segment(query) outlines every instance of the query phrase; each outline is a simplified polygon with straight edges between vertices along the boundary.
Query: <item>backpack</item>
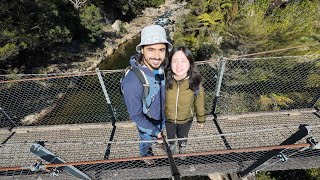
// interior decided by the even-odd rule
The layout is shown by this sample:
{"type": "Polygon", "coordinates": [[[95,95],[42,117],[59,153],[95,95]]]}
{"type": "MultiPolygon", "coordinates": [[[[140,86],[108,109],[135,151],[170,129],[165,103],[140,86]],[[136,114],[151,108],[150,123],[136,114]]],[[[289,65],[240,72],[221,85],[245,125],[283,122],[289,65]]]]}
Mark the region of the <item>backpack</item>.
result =
{"type": "MultiPolygon", "coordinates": [[[[130,71],[134,72],[134,73],[138,78],[143,86],[143,96],[142,101],[144,105],[145,106],[147,107],[146,98],[148,97],[149,93],[149,86],[150,86],[148,81],[144,72],[138,68],[134,66],[128,66],[125,70],[120,80],[120,93],[123,97],[123,91],[121,87],[121,84],[122,80],[129,72],[130,71]]],[[[149,110],[149,108],[146,108],[147,110],[147,114],[150,118],[151,116],[149,110]]]]}

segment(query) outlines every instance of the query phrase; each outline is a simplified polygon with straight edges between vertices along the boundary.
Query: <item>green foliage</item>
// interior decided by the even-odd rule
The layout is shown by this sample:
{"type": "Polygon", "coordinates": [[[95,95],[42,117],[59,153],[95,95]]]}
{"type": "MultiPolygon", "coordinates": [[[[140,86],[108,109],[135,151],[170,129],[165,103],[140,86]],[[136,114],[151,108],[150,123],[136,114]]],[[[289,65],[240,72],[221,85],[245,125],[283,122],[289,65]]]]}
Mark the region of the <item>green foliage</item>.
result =
{"type": "Polygon", "coordinates": [[[270,173],[268,172],[258,172],[256,175],[256,179],[259,180],[277,180],[275,178],[271,177],[270,178],[270,173]]]}
{"type": "Polygon", "coordinates": [[[237,13],[238,5],[236,2],[225,0],[199,0],[192,0],[189,6],[192,12],[186,17],[185,15],[181,20],[183,25],[179,26],[176,26],[176,33],[182,34],[175,36],[174,40],[179,42],[179,44],[185,44],[192,48],[194,53],[198,55],[194,58],[203,60],[212,57],[212,55],[202,55],[198,52],[208,52],[206,51],[202,51],[210,47],[212,47],[211,53],[218,53],[222,52],[220,46],[223,39],[221,34],[226,27],[226,23],[232,20],[237,13]],[[192,34],[194,40],[192,44],[190,44],[190,34],[192,34]],[[184,38],[187,36],[189,38],[184,38]]]}
{"type": "Polygon", "coordinates": [[[149,0],[148,5],[149,3],[149,7],[158,7],[166,1],[164,0],[149,0]]]}
{"type": "MultiPolygon", "coordinates": [[[[17,80],[21,78],[22,77],[18,74],[22,74],[22,72],[24,69],[24,67],[20,68],[16,68],[10,69],[7,70],[7,74],[9,74],[10,78],[10,80],[17,80]]],[[[14,82],[10,82],[8,83],[4,83],[4,88],[8,88],[8,89],[13,87],[13,86],[17,84],[14,82]]]]}
{"type": "Polygon", "coordinates": [[[128,14],[134,16],[141,15],[143,10],[147,7],[158,7],[166,1],[164,0],[129,0],[131,1],[125,0],[117,0],[119,1],[114,1],[112,2],[114,6],[118,8],[122,13],[124,15],[128,14]]]}
{"type": "Polygon", "coordinates": [[[276,73],[272,71],[267,70],[265,67],[251,67],[243,68],[241,67],[237,68],[235,67],[231,69],[229,73],[231,74],[230,78],[226,79],[225,83],[228,85],[244,84],[248,84],[262,82],[272,81],[272,78],[276,77],[276,73]],[[250,73],[247,72],[250,71],[250,73]]]}
{"type": "Polygon", "coordinates": [[[318,169],[313,168],[313,169],[302,170],[302,169],[297,170],[281,171],[263,172],[258,172],[256,175],[256,179],[259,180],[280,180],[297,179],[316,180],[320,179],[320,171],[319,167],[318,169]]]}
{"type": "Polygon", "coordinates": [[[195,38],[194,34],[191,34],[189,35],[184,38],[185,44],[187,47],[191,47],[191,50],[194,51],[198,46],[197,42],[198,44],[196,37],[195,38]]]}
{"type": "Polygon", "coordinates": [[[48,40],[51,40],[51,42],[62,43],[66,41],[69,42],[71,41],[71,37],[68,35],[71,33],[70,30],[65,27],[57,26],[53,27],[51,27],[53,28],[48,31],[48,40]]]}
{"type": "MultiPolygon", "coordinates": [[[[320,37],[320,13],[318,13],[319,5],[317,1],[306,0],[282,2],[286,5],[282,7],[274,6],[273,8],[270,0],[262,0],[251,3],[247,1],[225,0],[191,0],[188,5],[192,12],[186,17],[180,18],[184,25],[177,28],[177,30],[180,34],[185,35],[189,32],[194,32],[193,35],[198,42],[198,47],[193,47],[195,52],[201,48],[201,44],[211,44],[217,49],[216,53],[224,52],[227,56],[235,53],[240,54],[244,54],[295,46],[301,44],[306,44],[319,41],[320,37]],[[223,40],[222,44],[217,41],[218,38],[223,40]]],[[[320,53],[318,46],[308,48],[285,52],[286,55],[306,54],[315,53],[320,53]]],[[[177,36],[177,41],[181,44],[189,39],[180,39],[184,36],[177,36]]],[[[285,53],[274,53],[274,55],[282,55],[285,53]]]]}
{"type": "Polygon", "coordinates": [[[292,99],[288,98],[285,94],[280,94],[272,93],[271,92],[270,97],[274,102],[274,110],[278,110],[282,109],[279,107],[283,106],[281,107],[287,107],[294,102],[292,99]]]}
{"type": "Polygon", "coordinates": [[[4,60],[8,58],[9,57],[11,57],[17,55],[19,52],[19,48],[15,45],[17,44],[10,43],[5,44],[3,47],[0,47],[0,58],[1,56],[0,60],[4,60]]]}
{"type": "Polygon", "coordinates": [[[207,5],[207,1],[205,0],[192,0],[189,5],[189,7],[192,11],[192,13],[196,16],[200,16],[198,15],[202,14],[206,12],[207,5]]]}
{"type": "Polygon", "coordinates": [[[320,106],[320,99],[318,99],[318,100],[314,105],[313,107],[318,108],[319,110],[320,106]]]}
{"type": "Polygon", "coordinates": [[[221,8],[231,8],[232,7],[232,3],[228,2],[221,4],[221,8]]]}
{"type": "Polygon", "coordinates": [[[267,23],[264,19],[265,14],[268,2],[264,1],[258,1],[257,3],[249,4],[245,6],[240,6],[239,15],[237,19],[231,24],[226,28],[226,32],[224,34],[226,37],[224,43],[229,46],[237,48],[240,52],[245,53],[260,51],[261,49],[260,47],[267,43],[268,32],[264,29],[267,27],[267,23]]]}
{"type": "Polygon", "coordinates": [[[306,171],[308,175],[309,178],[307,179],[312,180],[316,180],[320,179],[320,169],[319,168],[315,169],[317,168],[313,168],[311,169],[307,169],[306,171]]]}
{"type": "Polygon", "coordinates": [[[308,74],[308,76],[305,82],[305,86],[310,88],[314,87],[315,88],[319,88],[320,86],[320,73],[318,72],[314,72],[316,73],[312,73],[308,74]]]}
{"type": "Polygon", "coordinates": [[[174,40],[175,38],[174,45],[175,47],[184,46],[185,46],[184,37],[184,35],[180,32],[175,32],[173,38],[174,40]]]}
{"type": "Polygon", "coordinates": [[[195,60],[200,61],[201,61],[205,60],[210,59],[212,55],[216,49],[215,48],[212,44],[209,44],[203,43],[199,49],[197,51],[196,55],[197,59],[195,60]]]}
{"type": "MultiPolygon", "coordinates": [[[[307,35],[311,35],[315,33],[313,29],[316,28],[312,24],[317,16],[318,12],[318,8],[317,8],[316,4],[309,1],[302,1],[299,3],[293,3],[287,6],[286,8],[282,9],[277,8],[273,13],[271,18],[269,19],[273,22],[273,26],[271,26],[270,31],[274,33],[271,35],[283,34],[283,38],[290,42],[294,42],[294,41],[298,36],[298,40],[303,37],[307,35]]],[[[274,40],[276,39],[271,39],[274,40]]]]}
{"type": "Polygon", "coordinates": [[[305,81],[304,82],[305,87],[310,88],[319,88],[320,86],[320,61],[315,61],[312,67],[308,73],[305,81]]]}
{"type": "Polygon", "coordinates": [[[265,95],[261,95],[259,99],[258,99],[256,103],[257,105],[257,109],[260,110],[267,111],[265,110],[269,110],[273,109],[271,107],[273,104],[273,100],[269,97],[265,95]]]}
{"type": "Polygon", "coordinates": [[[271,71],[269,71],[264,68],[260,67],[257,67],[253,69],[252,73],[250,73],[250,80],[252,80],[252,82],[264,82],[269,80],[276,75],[275,74],[275,73],[271,71]]]}
{"type": "Polygon", "coordinates": [[[1,34],[0,47],[0,59],[3,60],[11,59],[18,55],[21,50],[26,50],[45,49],[51,47],[56,43],[60,43],[69,42],[71,39],[71,33],[64,21],[65,16],[60,6],[67,6],[60,1],[50,1],[46,0],[42,1],[22,1],[14,0],[12,1],[3,1],[0,6],[0,16],[3,17],[1,21],[0,36],[1,34]]]}
{"type": "Polygon", "coordinates": [[[250,103],[246,101],[246,99],[250,99],[246,93],[233,93],[231,94],[225,94],[225,96],[220,98],[221,101],[219,102],[221,103],[217,108],[217,113],[228,113],[226,112],[238,113],[249,112],[248,106],[249,107],[250,107],[250,103]],[[224,103],[226,104],[221,104],[224,103]]]}
{"type": "Polygon", "coordinates": [[[229,61],[226,66],[226,70],[223,79],[223,84],[229,89],[233,89],[238,92],[241,91],[253,96],[254,96],[255,101],[251,102],[247,108],[251,111],[262,111],[279,110],[309,107],[314,106],[317,96],[317,88],[319,88],[319,81],[320,75],[319,68],[317,65],[317,57],[302,57],[300,58],[262,59],[260,60],[256,59],[251,61],[247,60],[229,61]]]}
{"type": "Polygon", "coordinates": [[[120,26],[119,24],[120,28],[120,32],[119,30],[120,34],[123,34],[128,32],[126,28],[125,29],[125,24],[127,23],[120,21],[120,26]]]}
{"type": "Polygon", "coordinates": [[[226,39],[225,43],[238,49],[242,53],[250,53],[281,48],[288,46],[292,46],[303,43],[309,43],[315,40],[311,37],[313,37],[320,33],[316,31],[319,27],[316,22],[319,21],[319,13],[316,12],[319,7],[319,4],[312,1],[304,0],[306,1],[294,2],[288,3],[285,8],[275,8],[270,14],[266,15],[266,14],[270,1],[259,1],[259,3],[248,4],[245,6],[241,6],[239,18],[227,29],[226,39]]]}
{"type": "Polygon", "coordinates": [[[204,26],[207,26],[219,24],[217,23],[222,20],[223,16],[221,13],[217,12],[212,12],[209,14],[205,13],[198,16],[198,17],[200,21],[201,24],[202,22],[204,26]]]}
{"type": "Polygon", "coordinates": [[[81,24],[90,32],[89,35],[91,42],[96,42],[97,39],[101,38],[103,31],[103,25],[102,21],[103,19],[100,12],[99,8],[91,4],[90,6],[87,6],[81,10],[80,14],[81,24]]]}

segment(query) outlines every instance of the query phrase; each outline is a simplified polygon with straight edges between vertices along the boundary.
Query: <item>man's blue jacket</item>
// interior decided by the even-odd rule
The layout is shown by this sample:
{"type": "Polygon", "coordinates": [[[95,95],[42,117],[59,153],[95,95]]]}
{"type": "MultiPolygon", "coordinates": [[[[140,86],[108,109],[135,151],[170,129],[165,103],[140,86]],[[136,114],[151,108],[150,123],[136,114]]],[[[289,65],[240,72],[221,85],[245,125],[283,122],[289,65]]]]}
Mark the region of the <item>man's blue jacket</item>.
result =
{"type": "Polygon", "coordinates": [[[135,66],[144,72],[146,76],[149,83],[149,95],[146,100],[147,102],[146,106],[143,102],[143,88],[142,84],[135,73],[133,71],[129,71],[127,75],[122,79],[121,84],[122,89],[125,102],[129,115],[133,122],[135,122],[139,130],[152,136],[158,136],[159,132],[163,130],[165,126],[164,106],[165,102],[165,81],[163,69],[161,68],[155,71],[151,71],[147,66],[139,64],[136,62],[131,60],[130,62],[131,66],[135,66]],[[148,117],[143,111],[144,106],[149,109],[151,116],[152,117],[148,117]],[[159,89],[161,84],[161,90],[159,89]]]}

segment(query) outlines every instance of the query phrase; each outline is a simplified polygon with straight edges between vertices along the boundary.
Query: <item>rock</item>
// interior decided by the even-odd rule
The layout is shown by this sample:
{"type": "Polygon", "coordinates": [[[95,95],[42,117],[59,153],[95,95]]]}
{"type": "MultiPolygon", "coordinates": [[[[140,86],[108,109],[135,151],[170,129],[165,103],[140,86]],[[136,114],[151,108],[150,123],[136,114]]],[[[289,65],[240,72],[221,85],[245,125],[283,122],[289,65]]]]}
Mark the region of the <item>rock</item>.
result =
{"type": "Polygon", "coordinates": [[[55,108],[57,104],[55,103],[51,106],[49,106],[43,109],[38,113],[35,113],[27,115],[26,116],[22,118],[21,123],[23,125],[28,125],[39,122],[41,120],[55,108]]]}
{"type": "Polygon", "coordinates": [[[225,180],[225,178],[224,174],[220,173],[215,173],[211,174],[208,174],[209,179],[212,180],[225,180]]]}
{"type": "Polygon", "coordinates": [[[121,21],[120,20],[116,20],[112,25],[111,27],[116,31],[119,32],[120,30],[121,21]]]}
{"type": "Polygon", "coordinates": [[[160,11],[160,10],[153,8],[146,8],[144,11],[144,16],[148,16],[151,17],[149,16],[155,17],[159,15],[160,11]]]}

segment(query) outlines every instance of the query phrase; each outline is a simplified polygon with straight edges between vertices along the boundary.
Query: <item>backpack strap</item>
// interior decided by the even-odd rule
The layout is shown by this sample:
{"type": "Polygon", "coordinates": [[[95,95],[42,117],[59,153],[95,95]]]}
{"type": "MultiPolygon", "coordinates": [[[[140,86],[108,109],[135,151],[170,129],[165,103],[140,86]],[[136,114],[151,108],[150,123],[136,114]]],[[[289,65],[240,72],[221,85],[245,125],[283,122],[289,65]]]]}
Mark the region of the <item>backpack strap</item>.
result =
{"type": "Polygon", "coordinates": [[[147,111],[147,116],[151,117],[150,110],[149,112],[149,107],[147,107],[146,98],[148,97],[149,93],[149,86],[150,86],[148,81],[146,77],[144,72],[138,68],[133,66],[131,66],[130,70],[132,70],[136,75],[142,84],[143,86],[143,103],[146,107],[147,111]]]}
{"type": "Polygon", "coordinates": [[[197,96],[199,93],[200,89],[200,85],[199,85],[195,88],[194,92],[194,96],[197,96]]]}
{"type": "Polygon", "coordinates": [[[194,96],[197,96],[199,93],[199,87],[197,87],[194,91],[194,96]]]}
{"type": "Polygon", "coordinates": [[[143,91],[144,91],[143,95],[143,99],[146,99],[149,94],[149,83],[144,73],[145,72],[143,72],[139,69],[136,67],[132,67],[131,65],[131,69],[136,75],[139,79],[143,86],[143,91]]]}
{"type": "MultiPolygon", "coordinates": [[[[128,74],[130,70],[132,70],[142,84],[143,86],[143,99],[146,99],[148,97],[149,93],[149,83],[146,77],[144,72],[139,69],[139,68],[131,66],[128,66],[125,70],[121,78],[120,79],[120,85],[121,83],[123,78],[128,74]]],[[[120,88],[120,94],[123,95],[123,91],[121,87],[120,88]]]]}

